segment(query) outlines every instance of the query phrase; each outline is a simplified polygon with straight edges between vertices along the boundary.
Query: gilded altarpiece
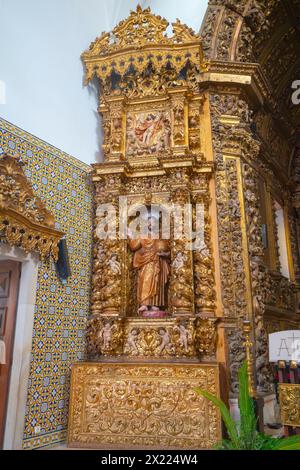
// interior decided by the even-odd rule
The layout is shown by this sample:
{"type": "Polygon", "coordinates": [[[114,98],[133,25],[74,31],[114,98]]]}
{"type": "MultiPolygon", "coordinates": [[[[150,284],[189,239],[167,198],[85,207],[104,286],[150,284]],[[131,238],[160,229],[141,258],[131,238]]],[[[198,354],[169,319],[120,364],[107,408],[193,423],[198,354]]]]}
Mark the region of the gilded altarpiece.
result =
{"type": "Polygon", "coordinates": [[[100,92],[99,110],[103,125],[103,163],[94,165],[93,178],[95,189],[95,222],[91,314],[87,329],[89,363],[74,366],[73,371],[69,428],[69,444],[75,446],[110,444],[179,446],[184,447],[209,447],[220,438],[220,416],[203,398],[197,397],[193,389],[197,385],[219,395],[219,374],[216,359],[217,326],[214,264],[211,235],[211,204],[210,183],[214,174],[214,163],[205,155],[201,129],[207,97],[200,90],[200,76],[206,70],[200,37],[178,20],[173,25],[173,37],[166,36],[167,21],[140,7],[115,28],[112,35],[103,33],[82,56],[86,69],[86,83],[96,78],[100,92]],[[144,260],[144,248],[137,254],[123,221],[124,212],[128,220],[140,208],[158,207],[170,224],[169,240],[155,240],[161,275],[164,264],[164,286],[143,304],[139,298],[143,293],[141,271],[149,268],[134,269],[139,259],[144,260]],[[189,230],[180,237],[174,237],[174,229],[179,224],[174,206],[189,213],[189,230]],[[108,206],[108,221],[112,222],[116,235],[112,238],[99,236],[103,215],[103,204],[108,206]],[[195,242],[191,234],[199,222],[203,237],[195,242]],[[113,398],[115,387],[123,390],[113,398]],[[134,395],[135,386],[141,391],[134,395]],[[113,393],[111,400],[103,399],[113,393]]]}

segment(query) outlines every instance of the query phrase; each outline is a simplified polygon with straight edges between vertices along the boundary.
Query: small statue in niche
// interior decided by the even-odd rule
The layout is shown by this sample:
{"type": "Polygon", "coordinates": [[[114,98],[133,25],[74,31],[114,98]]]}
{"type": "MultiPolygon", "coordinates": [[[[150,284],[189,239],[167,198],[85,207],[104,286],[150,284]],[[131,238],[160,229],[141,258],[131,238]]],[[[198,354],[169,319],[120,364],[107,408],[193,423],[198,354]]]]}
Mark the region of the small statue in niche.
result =
{"type": "Polygon", "coordinates": [[[185,352],[188,352],[188,345],[190,341],[191,343],[192,338],[190,333],[186,327],[181,323],[178,324],[174,326],[174,331],[179,333],[179,338],[178,343],[180,347],[184,349],[185,352]]]}
{"type": "Polygon", "coordinates": [[[130,350],[135,352],[138,353],[138,348],[136,344],[136,342],[138,338],[139,333],[138,329],[134,328],[129,332],[129,334],[127,340],[127,345],[130,350]]]}
{"type": "Polygon", "coordinates": [[[109,349],[111,341],[112,333],[112,327],[109,322],[108,322],[104,324],[99,333],[99,337],[102,344],[102,349],[105,350],[109,349]]]}
{"type": "Polygon", "coordinates": [[[116,254],[112,254],[112,255],[108,262],[109,267],[111,271],[115,274],[120,274],[121,272],[121,265],[117,258],[117,256],[116,254]]]}
{"type": "Polygon", "coordinates": [[[182,269],[186,261],[186,257],[183,253],[179,252],[178,252],[172,264],[172,268],[176,269],[177,270],[182,269]]]}
{"type": "Polygon", "coordinates": [[[170,252],[168,240],[151,238],[152,229],[156,221],[153,217],[149,217],[148,224],[148,238],[143,238],[139,237],[135,239],[129,239],[129,247],[134,252],[133,263],[133,268],[138,270],[137,298],[139,306],[138,312],[143,316],[151,316],[151,313],[162,317],[167,307],[167,287],[170,271],[170,252]]]}
{"type": "Polygon", "coordinates": [[[105,355],[122,351],[123,343],[123,329],[122,322],[116,318],[116,320],[100,319],[99,330],[98,335],[98,344],[101,354],[105,355]]]}
{"type": "Polygon", "coordinates": [[[161,341],[159,349],[159,353],[162,353],[170,344],[170,336],[167,330],[165,329],[160,329],[159,332],[160,338],[161,336],[161,341]]]}

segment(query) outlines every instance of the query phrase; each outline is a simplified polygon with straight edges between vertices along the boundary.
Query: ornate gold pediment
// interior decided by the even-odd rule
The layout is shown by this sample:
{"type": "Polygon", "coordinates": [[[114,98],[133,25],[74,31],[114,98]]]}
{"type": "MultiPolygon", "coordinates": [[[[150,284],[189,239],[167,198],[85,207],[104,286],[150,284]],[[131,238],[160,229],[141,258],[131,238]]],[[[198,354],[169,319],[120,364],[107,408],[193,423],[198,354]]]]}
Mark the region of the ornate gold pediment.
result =
{"type": "Polygon", "coordinates": [[[22,169],[22,163],[16,158],[5,154],[0,157],[0,240],[8,243],[13,246],[20,246],[27,252],[38,251],[43,259],[52,255],[55,261],[57,259],[58,251],[57,245],[63,234],[54,228],[54,217],[46,208],[40,198],[35,195],[22,169]]]}
{"type": "Polygon", "coordinates": [[[166,36],[166,30],[169,24],[165,19],[151,13],[150,8],[143,10],[139,4],[136,11],[132,11],[127,19],[119,23],[111,33],[104,33],[91,44],[89,50],[83,53],[82,57],[86,67],[86,85],[95,75],[102,80],[106,80],[114,73],[123,76],[132,70],[141,73],[151,64],[157,72],[170,64],[178,73],[188,64],[196,66],[201,70],[205,70],[207,66],[204,60],[201,39],[193,30],[178,20],[173,25],[173,37],[166,36]]]}

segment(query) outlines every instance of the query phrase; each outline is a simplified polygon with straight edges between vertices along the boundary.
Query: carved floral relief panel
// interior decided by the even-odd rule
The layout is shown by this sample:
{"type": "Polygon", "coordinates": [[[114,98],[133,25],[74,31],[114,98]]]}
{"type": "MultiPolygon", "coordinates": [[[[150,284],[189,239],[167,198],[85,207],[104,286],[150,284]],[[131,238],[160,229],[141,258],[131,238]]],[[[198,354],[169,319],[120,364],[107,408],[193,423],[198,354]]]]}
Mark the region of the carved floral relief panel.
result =
{"type": "Polygon", "coordinates": [[[71,401],[68,442],[71,447],[96,447],[105,444],[114,445],[168,447],[181,448],[209,448],[217,442],[220,437],[220,417],[217,408],[207,400],[195,393],[194,388],[199,387],[219,396],[218,367],[195,364],[111,364],[101,364],[85,363],[73,367],[71,401]]]}

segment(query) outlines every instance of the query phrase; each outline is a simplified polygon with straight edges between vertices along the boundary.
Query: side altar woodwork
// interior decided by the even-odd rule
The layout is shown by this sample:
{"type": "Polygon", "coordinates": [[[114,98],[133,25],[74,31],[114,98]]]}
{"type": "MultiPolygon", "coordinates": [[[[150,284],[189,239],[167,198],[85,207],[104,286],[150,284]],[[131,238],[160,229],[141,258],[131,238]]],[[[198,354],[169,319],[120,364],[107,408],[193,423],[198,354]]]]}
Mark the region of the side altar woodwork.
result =
{"type": "Polygon", "coordinates": [[[168,24],[166,20],[138,7],[109,34],[103,33],[82,56],[86,69],[86,84],[95,77],[99,87],[99,111],[102,118],[104,162],[93,165],[93,179],[95,190],[95,218],[91,313],[87,328],[87,345],[90,362],[73,367],[69,430],[69,442],[73,445],[87,446],[106,444],[143,445],[160,443],[165,446],[208,447],[220,437],[220,416],[202,399],[197,398],[193,388],[201,385],[219,396],[219,371],[216,360],[217,327],[215,277],[211,225],[211,182],[214,172],[214,163],[205,153],[206,124],[204,109],[207,97],[200,90],[200,76],[206,69],[200,37],[178,21],[173,24],[173,37],[167,37],[165,33],[168,24]],[[151,396],[157,401],[157,409],[150,408],[151,396]],[[123,391],[119,397],[114,394],[120,386],[123,391]],[[148,229],[146,235],[142,232],[143,221],[148,229]],[[167,397],[162,390],[170,385],[167,397]],[[153,227],[156,223],[158,230],[155,237],[153,227]],[[134,390],[137,386],[140,391],[139,398],[134,390]],[[133,227],[139,235],[132,237],[133,227]],[[163,232],[167,225],[168,236],[163,232]]]}

